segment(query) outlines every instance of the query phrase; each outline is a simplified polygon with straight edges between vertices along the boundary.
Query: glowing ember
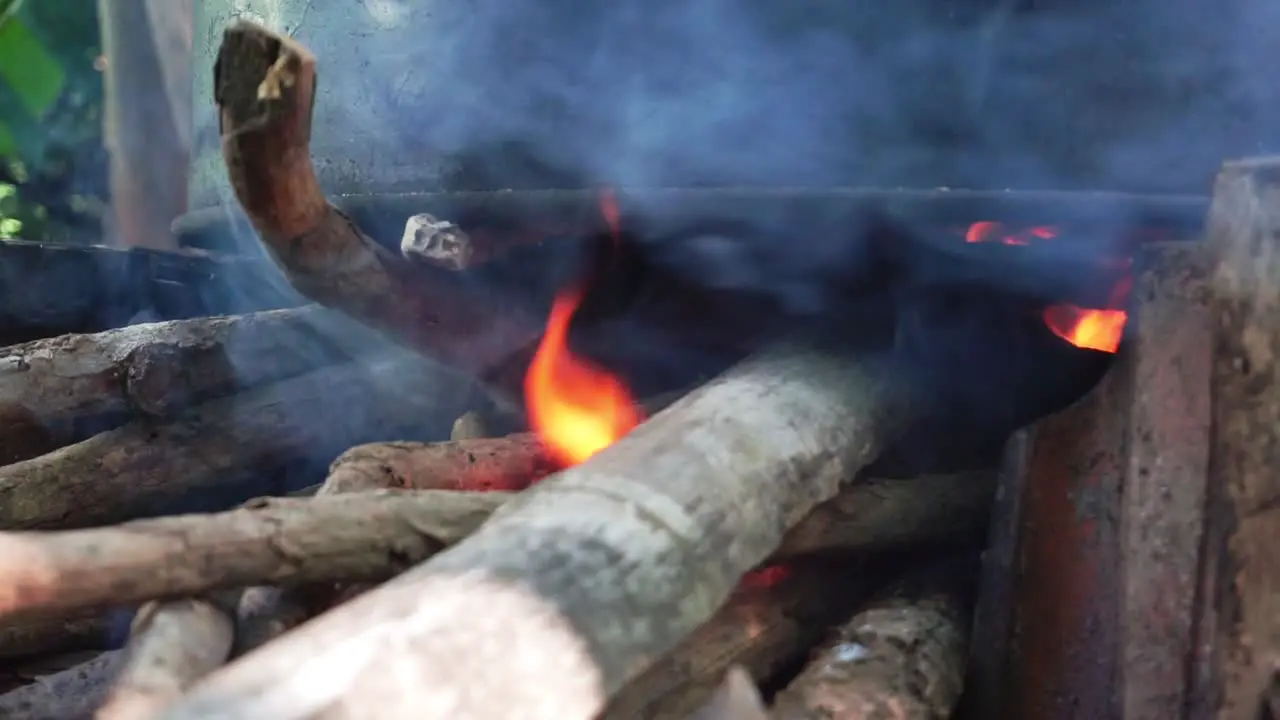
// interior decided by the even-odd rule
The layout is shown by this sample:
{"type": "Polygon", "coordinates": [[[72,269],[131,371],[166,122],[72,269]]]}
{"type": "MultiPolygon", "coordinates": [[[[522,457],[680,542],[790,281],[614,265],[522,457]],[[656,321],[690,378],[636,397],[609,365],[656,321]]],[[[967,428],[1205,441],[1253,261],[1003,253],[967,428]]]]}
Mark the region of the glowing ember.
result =
{"type": "MultiPolygon", "coordinates": [[[[642,421],[643,417],[625,385],[616,377],[585,359],[576,356],[568,349],[568,333],[572,317],[582,301],[582,291],[572,288],[560,293],[554,301],[543,338],[532,361],[525,380],[526,401],[532,428],[558,458],[567,465],[578,464],[619,439],[642,421]]],[[[602,210],[617,239],[619,218],[616,202],[611,192],[605,192],[601,199],[602,210]]]]}
{"type": "MultiPolygon", "coordinates": [[[[1045,323],[1052,332],[1077,347],[1113,353],[1119,348],[1127,321],[1127,313],[1119,308],[1125,306],[1132,281],[1127,278],[1118,284],[1113,291],[1107,309],[1088,309],[1069,304],[1054,305],[1044,312],[1045,323]]],[[[1033,239],[1048,240],[1058,235],[1056,229],[1046,226],[1032,227],[1017,233],[1007,233],[1001,223],[990,221],[978,221],[969,226],[965,233],[965,242],[976,243],[996,241],[1008,245],[1027,245],[1033,239]]]]}

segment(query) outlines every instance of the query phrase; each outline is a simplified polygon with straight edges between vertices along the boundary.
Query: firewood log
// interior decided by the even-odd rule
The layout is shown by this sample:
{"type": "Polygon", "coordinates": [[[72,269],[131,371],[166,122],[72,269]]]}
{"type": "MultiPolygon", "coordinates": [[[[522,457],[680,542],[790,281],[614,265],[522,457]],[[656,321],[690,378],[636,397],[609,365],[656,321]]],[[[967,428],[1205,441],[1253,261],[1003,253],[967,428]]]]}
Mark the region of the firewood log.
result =
{"type": "Polygon", "coordinates": [[[86,662],[61,672],[39,678],[35,682],[0,695],[0,718],[7,720],[89,720],[109,690],[111,683],[125,665],[127,652],[123,651],[111,651],[102,654],[86,662]]]}
{"type": "Polygon", "coordinates": [[[142,324],[93,334],[59,336],[0,349],[0,465],[45,453],[72,440],[76,419],[121,415],[166,416],[192,403],[293,376],[346,359],[368,345],[373,333],[329,311],[311,307],[229,316],[142,324]]]}
{"type": "Polygon", "coordinates": [[[425,718],[505,718],[569,720],[595,718],[611,697],[715,613],[743,575],[779,548],[786,533],[820,503],[831,498],[907,424],[920,404],[889,364],[855,360],[795,344],[777,347],[745,362],[683,398],[583,464],[560,473],[521,493],[472,536],[422,565],[229,664],[196,685],[166,717],[195,718],[214,711],[248,717],[270,716],[272,708],[288,707],[301,716],[321,712],[332,718],[349,717],[376,703],[381,712],[425,718]]]}
{"type": "Polygon", "coordinates": [[[845,617],[885,578],[884,570],[866,562],[823,562],[803,561],[774,566],[747,577],[722,609],[648,670],[624,687],[610,704],[604,716],[608,720],[644,718],[651,720],[683,720],[707,702],[718,688],[730,666],[740,665],[756,682],[771,678],[803,658],[812,646],[821,640],[831,625],[845,617]]]}
{"type": "Polygon", "coordinates": [[[844,623],[807,666],[776,698],[771,714],[777,720],[818,720],[824,718],[864,718],[868,720],[945,720],[951,716],[963,689],[969,629],[971,579],[978,566],[967,558],[960,558],[910,573],[844,623]]]}
{"type": "MultiPolygon", "coordinates": [[[[309,153],[312,108],[316,93],[316,57],[295,40],[242,20],[225,30],[214,70],[215,98],[218,105],[224,157],[232,187],[249,220],[293,286],[304,295],[390,334],[412,348],[477,377],[497,368],[510,354],[535,342],[542,331],[541,321],[498,294],[464,281],[457,273],[408,260],[365,236],[351,221],[326,201],[318,184],[309,153]]],[[[520,397],[520,387],[504,388],[511,397],[520,397]]]]}
{"type": "Polygon", "coordinates": [[[455,417],[474,397],[469,386],[437,366],[399,351],[388,359],[322,369],[231,397],[210,401],[167,421],[140,420],[41,456],[0,468],[0,529],[44,529],[84,527],[128,520],[200,491],[211,491],[274,469],[295,457],[333,456],[356,443],[420,433],[434,421],[447,433],[447,417],[455,417]]]}
{"type": "Polygon", "coordinates": [[[286,582],[291,584],[333,580],[383,580],[467,536],[510,496],[503,493],[456,493],[441,491],[402,493],[383,491],[302,499],[263,498],[229,512],[139,520],[112,527],[58,532],[0,533],[0,617],[22,612],[85,609],[131,604],[155,598],[193,596],[213,590],[263,583],[286,582]]]}
{"type": "Polygon", "coordinates": [[[155,717],[192,683],[223,664],[229,655],[233,640],[234,623],[228,610],[221,603],[200,599],[184,599],[144,604],[135,617],[127,650],[127,661],[114,680],[111,691],[95,716],[95,720],[144,720],[155,717]]]}
{"type": "Polygon", "coordinates": [[[1216,181],[1208,222],[1209,255],[1217,262],[1211,276],[1211,316],[1215,318],[1209,482],[1205,524],[1205,556],[1201,561],[1204,577],[1197,646],[1209,649],[1196,661],[1205,664],[1193,673],[1195,717],[1222,719],[1258,716],[1280,664],[1280,513],[1274,511],[1280,494],[1280,425],[1277,414],[1280,403],[1280,248],[1280,162],[1274,157],[1225,163],[1216,181]]]}

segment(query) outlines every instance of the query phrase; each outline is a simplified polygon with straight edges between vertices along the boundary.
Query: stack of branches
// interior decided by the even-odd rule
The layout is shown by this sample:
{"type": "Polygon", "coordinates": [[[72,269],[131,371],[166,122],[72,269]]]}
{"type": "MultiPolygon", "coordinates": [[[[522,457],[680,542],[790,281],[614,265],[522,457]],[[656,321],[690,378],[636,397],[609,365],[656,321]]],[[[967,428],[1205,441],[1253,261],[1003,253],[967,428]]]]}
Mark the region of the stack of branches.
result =
{"type": "MultiPolygon", "coordinates": [[[[959,698],[965,663],[973,560],[995,484],[993,470],[899,479],[869,477],[863,470],[926,409],[891,364],[796,340],[765,349],[662,409],[624,438],[577,466],[564,468],[533,434],[487,437],[477,393],[442,367],[489,380],[491,392],[512,395],[504,365],[538,339],[541,324],[455,275],[465,263],[420,257],[453,247],[436,242],[394,254],[367,237],[321,195],[307,149],[316,80],[314,56],[298,43],[249,22],[226,30],[215,73],[227,166],[238,200],[285,274],[303,295],[385,333],[422,356],[359,357],[319,368],[279,361],[284,325],[323,312],[316,308],[139,328],[49,342],[90,346],[101,363],[78,384],[51,391],[31,377],[15,382],[14,396],[39,394],[10,414],[12,427],[48,428],[84,413],[143,416],[108,431],[35,457],[18,447],[0,479],[0,655],[34,654],[81,624],[91,627],[113,608],[137,608],[126,646],[0,696],[3,717],[353,717],[580,719],[599,717],[946,717],[959,698]],[[313,496],[261,498],[221,512],[151,517],[166,503],[269,466],[302,447],[337,457],[313,496]],[[228,337],[261,325],[246,364],[225,362],[228,337]],[[423,417],[458,417],[447,442],[384,441],[429,436],[423,417]],[[205,340],[146,342],[137,338],[176,337],[203,327],[205,340]],[[769,711],[758,687],[778,691],[769,711]]],[[[10,349],[14,373],[58,365],[67,349],[10,349]]],[[[446,226],[436,226],[432,238],[456,238],[446,226]]]]}

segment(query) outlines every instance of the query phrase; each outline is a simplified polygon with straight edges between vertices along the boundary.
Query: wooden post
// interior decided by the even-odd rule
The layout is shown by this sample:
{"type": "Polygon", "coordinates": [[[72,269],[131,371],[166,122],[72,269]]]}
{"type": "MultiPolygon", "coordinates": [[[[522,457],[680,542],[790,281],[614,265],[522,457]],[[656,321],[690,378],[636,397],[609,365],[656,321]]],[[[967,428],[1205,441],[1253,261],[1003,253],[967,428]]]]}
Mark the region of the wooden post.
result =
{"type": "Polygon", "coordinates": [[[1201,644],[1213,648],[1193,677],[1201,683],[1191,717],[1225,719],[1265,717],[1265,697],[1280,664],[1280,511],[1280,354],[1280,158],[1270,157],[1226,163],[1217,178],[1208,224],[1209,243],[1214,265],[1212,280],[1214,330],[1210,464],[1204,587],[1206,603],[1201,618],[1201,644]]]}

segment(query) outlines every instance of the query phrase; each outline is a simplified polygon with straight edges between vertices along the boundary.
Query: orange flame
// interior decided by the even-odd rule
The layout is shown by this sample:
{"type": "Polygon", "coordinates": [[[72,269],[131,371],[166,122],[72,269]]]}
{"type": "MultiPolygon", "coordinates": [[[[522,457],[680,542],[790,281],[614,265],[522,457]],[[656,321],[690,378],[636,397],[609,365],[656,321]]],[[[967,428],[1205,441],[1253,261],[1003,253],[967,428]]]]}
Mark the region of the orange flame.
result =
{"type": "MultiPolygon", "coordinates": [[[[1106,309],[1088,309],[1069,304],[1061,304],[1050,307],[1044,312],[1044,321],[1051,331],[1076,347],[1114,353],[1118,351],[1127,321],[1127,313],[1121,309],[1126,302],[1131,286],[1131,280],[1127,278],[1116,285],[1106,309]]],[[[1006,233],[1001,223],[990,221],[979,221],[970,225],[965,233],[965,242],[970,243],[997,241],[1007,245],[1027,245],[1033,240],[1047,240],[1057,236],[1057,229],[1046,226],[1032,227],[1018,233],[1006,233]]]]}
{"type": "MultiPolygon", "coordinates": [[[[531,426],[556,457],[567,465],[578,464],[615,442],[641,422],[643,417],[629,391],[620,379],[585,359],[576,356],[568,349],[568,333],[571,321],[583,298],[582,290],[571,288],[558,294],[551,309],[545,333],[532,361],[525,379],[525,391],[531,426]]],[[[615,197],[608,190],[601,196],[601,208],[617,242],[619,233],[619,216],[615,197]]]]}

